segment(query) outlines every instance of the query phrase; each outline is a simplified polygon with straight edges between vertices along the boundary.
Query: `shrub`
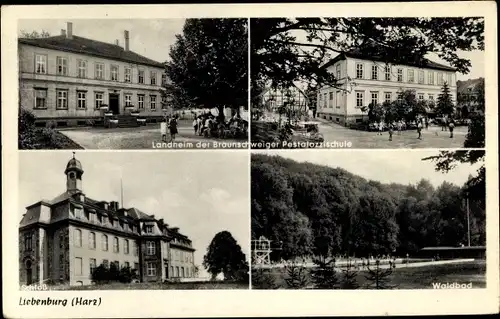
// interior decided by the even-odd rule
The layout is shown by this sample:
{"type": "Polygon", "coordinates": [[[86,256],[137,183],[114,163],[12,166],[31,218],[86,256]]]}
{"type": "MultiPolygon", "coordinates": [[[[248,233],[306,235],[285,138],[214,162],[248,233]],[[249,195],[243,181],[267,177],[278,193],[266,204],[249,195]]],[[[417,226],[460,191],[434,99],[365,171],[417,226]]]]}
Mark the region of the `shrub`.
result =
{"type": "Polygon", "coordinates": [[[103,264],[102,264],[95,268],[94,267],[93,273],[92,271],[91,277],[94,282],[98,284],[101,284],[109,282],[109,269],[103,264]]]}
{"type": "Polygon", "coordinates": [[[335,268],[335,259],[328,260],[325,258],[319,257],[314,260],[315,267],[311,271],[311,277],[317,289],[333,289],[337,287],[338,281],[337,276],[335,268]]]}
{"type": "Polygon", "coordinates": [[[277,289],[278,287],[276,284],[275,279],[272,274],[271,274],[267,271],[261,268],[257,269],[253,269],[252,272],[252,288],[255,289],[277,289]]]}
{"type": "Polygon", "coordinates": [[[293,263],[292,264],[285,266],[288,277],[285,280],[286,283],[289,289],[304,289],[308,284],[307,270],[306,267],[297,265],[293,263]]]}
{"type": "Polygon", "coordinates": [[[136,269],[132,269],[129,267],[122,267],[119,272],[118,277],[118,281],[119,281],[123,283],[129,283],[133,281],[131,280],[138,279],[137,272],[136,274],[136,269]]]}
{"type": "Polygon", "coordinates": [[[57,128],[57,122],[53,120],[51,120],[47,122],[45,126],[46,128],[53,129],[57,128]]]}

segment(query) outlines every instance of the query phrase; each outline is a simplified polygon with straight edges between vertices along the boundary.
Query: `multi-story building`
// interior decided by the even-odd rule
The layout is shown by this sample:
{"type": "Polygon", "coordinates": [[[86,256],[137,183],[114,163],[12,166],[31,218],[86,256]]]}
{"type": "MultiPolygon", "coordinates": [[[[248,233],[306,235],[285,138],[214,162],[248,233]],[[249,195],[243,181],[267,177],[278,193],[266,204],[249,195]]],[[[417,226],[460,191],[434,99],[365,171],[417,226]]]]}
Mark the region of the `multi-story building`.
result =
{"type": "Polygon", "coordinates": [[[104,112],[119,115],[125,115],[137,110],[141,116],[152,121],[161,118],[168,107],[168,103],[162,103],[161,84],[166,81],[163,64],[140,55],[130,50],[129,44],[130,32],[124,30],[124,47],[120,47],[118,39],[114,45],[73,35],[73,24],[69,22],[66,30],[61,30],[61,35],[44,38],[27,39],[23,38],[18,39],[19,73],[19,97],[21,106],[33,112],[37,119],[37,123],[43,124],[50,120],[56,121],[58,126],[73,125],[84,125],[90,120],[97,120],[103,117],[104,112]]]}
{"type": "Polygon", "coordinates": [[[93,269],[101,264],[109,266],[112,262],[119,268],[128,267],[136,270],[141,282],[156,282],[176,278],[191,278],[195,276],[194,251],[191,240],[186,236],[180,233],[178,228],[171,227],[161,219],[155,219],[154,215],[148,215],[136,208],[123,208],[115,201],[97,201],[86,196],[82,190],[82,177],[84,172],[80,161],[73,157],[68,163],[64,171],[66,178],[66,191],[51,200],[42,200],[27,207],[19,226],[19,272],[20,284],[55,282],[69,283],[71,285],[83,285],[92,283],[91,273],[93,269]]]}
{"type": "Polygon", "coordinates": [[[456,78],[456,69],[427,60],[424,64],[419,66],[405,65],[392,65],[377,61],[375,58],[361,55],[356,53],[342,53],[323,66],[333,73],[338,80],[338,87],[323,87],[318,90],[317,101],[317,114],[321,117],[345,125],[351,122],[360,122],[367,118],[367,112],[363,112],[362,108],[367,106],[371,103],[381,104],[387,101],[393,101],[399,98],[399,93],[408,90],[414,91],[417,99],[421,100],[436,101],[445,82],[449,86],[453,101],[456,102],[457,93],[456,78]]]}

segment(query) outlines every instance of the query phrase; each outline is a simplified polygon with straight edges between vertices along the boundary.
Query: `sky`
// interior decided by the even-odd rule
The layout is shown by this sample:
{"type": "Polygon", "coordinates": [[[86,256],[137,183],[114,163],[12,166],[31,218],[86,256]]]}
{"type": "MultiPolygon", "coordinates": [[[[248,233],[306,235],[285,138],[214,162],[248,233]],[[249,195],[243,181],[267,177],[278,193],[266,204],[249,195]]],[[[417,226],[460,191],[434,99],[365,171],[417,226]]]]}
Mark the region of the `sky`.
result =
{"type": "Polygon", "coordinates": [[[67,29],[67,22],[73,22],[73,35],[113,44],[118,38],[120,46],[124,46],[124,31],[128,29],[130,41],[129,44],[130,50],[134,52],[159,62],[164,62],[169,60],[169,53],[170,47],[175,41],[175,34],[181,34],[185,19],[110,19],[106,20],[100,19],[76,19],[70,20],[48,19],[28,19],[23,20],[19,20],[18,29],[18,36],[23,31],[30,32],[35,31],[40,32],[43,30],[48,32],[52,36],[61,35],[61,29],[67,29]]]}
{"type": "Polygon", "coordinates": [[[277,155],[300,162],[307,162],[334,167],[339,167],[369,180],[379,181],[385,183],[416,184],[422,179],[427,179],[433,186],[438,186],[445,181],[461,186],[467,181],[469,175],[476,175],[476,171],[481,166],[481,162],[474,165],[466,164],[461,164],[454,169],[447,173],[436,172],[434,163],[430,161],[422,161],[422,158],[438,155],[438,151],[416,150],[418,151],[404,150],[341,150],[331,151],[327,150],[317,151],[290,151],[268,150],[266,151],[254,151],[254,153],[266,153],[269,155],[277,155]]]}
{"type": "MultiPolygon", "coordinates": [[[[249,156],[247,152],[232,151],[194,152],[189,151],[175,152],[76,152],[76,158],[81,161],[84,172],[82,180],[83,193],[94,200],[120,201],[120,179],[123,179],[124,204],[126,208],[135,207],[148,214],[153,214],[158,219],[162,218],[172,227],[179,227],[181,232],[190,238],[195,249],[195,265],[201,265],[207,248],[217,232],[229,230],[249,259],[250,202],[249,197],[249,156]]],[[[52,199],[66,190],[66,179],[64,172],[68,160],[72,158],[72,151],[52,151],[50,152],[19,152],[19,167],[23,167],[19,173],[19,222],[25,211],[25,207],[43,199],[52,199]]],[[[207,274],[201,266],[200,277],[207,274]]]]}

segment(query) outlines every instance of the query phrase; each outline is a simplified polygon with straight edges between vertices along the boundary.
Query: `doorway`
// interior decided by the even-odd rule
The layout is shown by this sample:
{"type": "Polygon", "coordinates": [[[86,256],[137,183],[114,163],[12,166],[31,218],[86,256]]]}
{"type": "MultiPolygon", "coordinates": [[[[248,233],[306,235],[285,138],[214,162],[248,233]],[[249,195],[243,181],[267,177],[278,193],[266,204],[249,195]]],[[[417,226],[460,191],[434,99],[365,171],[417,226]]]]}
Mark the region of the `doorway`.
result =
{"type": "Polygon", "coordinates": [[[30,260],[28,260],[25,262],[26,272],[26,281],[27,285],[31,285],[33,283],[32,268],[32,264],[30,260]]]}
{"type": "Polygon", "coordinates": [[[111,93],[109,95],[109,109],[114,115],[119,114],[119,94],[115,94],[111,93]]]}

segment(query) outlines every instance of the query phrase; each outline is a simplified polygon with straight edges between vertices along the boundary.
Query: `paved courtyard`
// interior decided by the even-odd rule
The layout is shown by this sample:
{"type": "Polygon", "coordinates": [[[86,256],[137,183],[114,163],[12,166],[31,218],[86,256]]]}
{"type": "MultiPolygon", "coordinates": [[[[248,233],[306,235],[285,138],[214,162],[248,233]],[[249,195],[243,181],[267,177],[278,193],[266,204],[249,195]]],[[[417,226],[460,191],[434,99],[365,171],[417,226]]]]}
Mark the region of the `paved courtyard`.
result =
{"type": "Polygon", "coordinates": [[[422,140],[418,139],[418,134],[416,130],[402,131],[400,136],[397,132],[394,132],[392,141],[389,141],[389,133],[385,131],[382,135],[378,135],[377,132],[372,132],[350,129],[340,125],[323,120],[318,119],[321,123],[319,126],[319,130],[323,135],[326,143],[335,141],[339,142],[348,141],[352,142],[352,148],[462,148],[464,144],[468,128],[465,126],[456,127],[454,131],[454,137],[450,139],[450,133],[447,131],[442,131],[440,127],[431,125],[428,129],[422,129],[422,140]]]}
{"type": "Polygon", "coordinates": [[[247,140],[223,139],[211,139],[195,135],[193,128],[188,125],[179,125],[178,129],[179,133],[175,139],[175,143],[162,143],[160,131],[160,123],[140,127],[107,129],[105,128],[72,128],[60,130],[61,133],[68,137],[81,146],[86,149],[229,149],[248,148],[247,140]]]}

